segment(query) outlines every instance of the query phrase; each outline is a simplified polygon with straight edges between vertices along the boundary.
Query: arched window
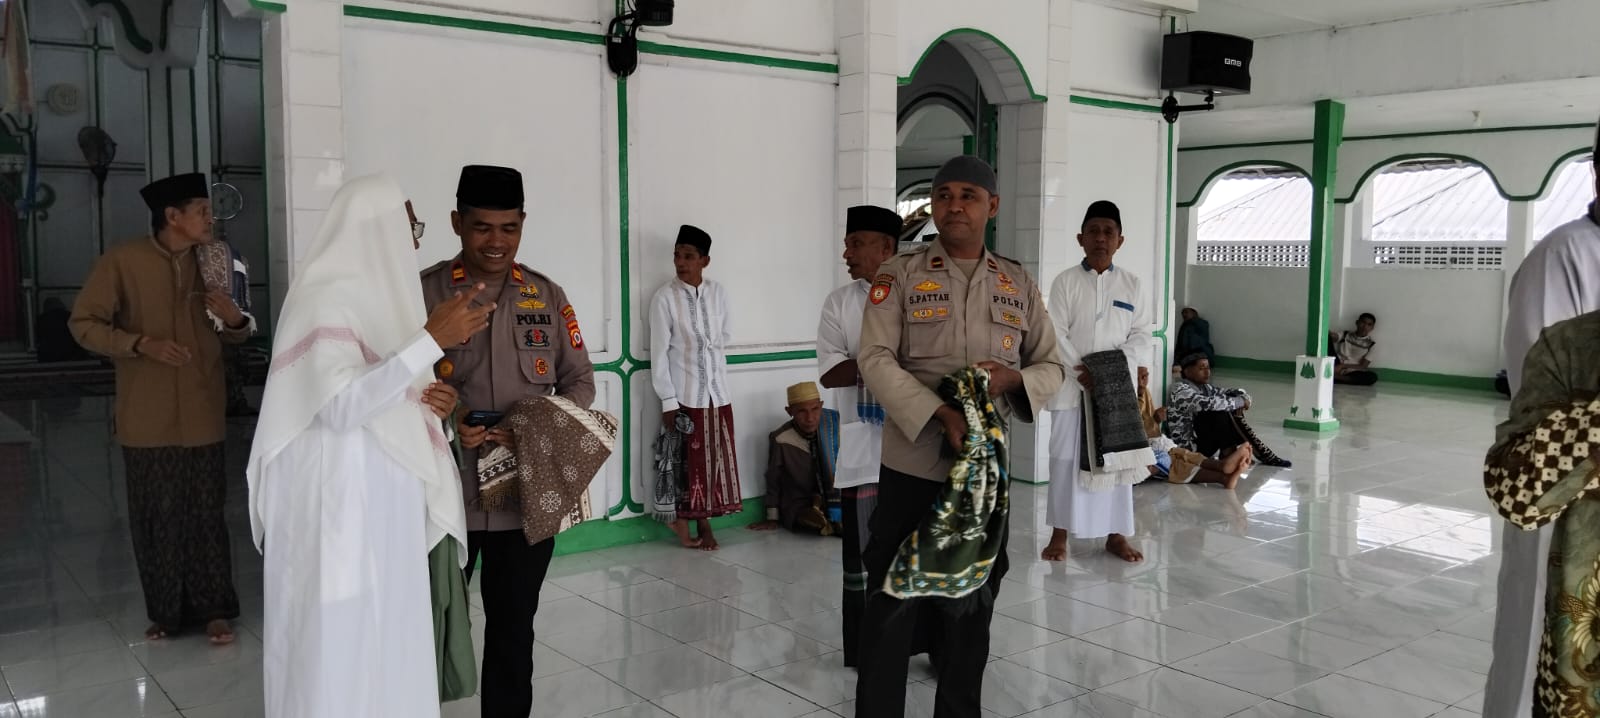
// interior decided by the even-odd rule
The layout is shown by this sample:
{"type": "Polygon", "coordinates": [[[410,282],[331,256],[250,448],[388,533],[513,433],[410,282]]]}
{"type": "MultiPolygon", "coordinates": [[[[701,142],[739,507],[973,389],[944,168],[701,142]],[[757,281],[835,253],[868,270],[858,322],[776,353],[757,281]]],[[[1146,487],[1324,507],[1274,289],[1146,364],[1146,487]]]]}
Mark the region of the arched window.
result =
{"type": "Polygon", "coordinates": [[[1488,172],[1479,164],[1455,158],[1408,159],[1385,167],[1370,180],[1371,224],[1364,236],[1368,241],[1372,266],[1441,269],[1499,269],[1506,237],[1508,205],[1488,172]]]}
{"type": "Polygon", "coordinates": [[[1561,225],[1584,216],[1590,203],[1595,200],[1595,187],[1592,155],[1582,155],[1566,163],[1555,173],[1546,196],[1535,202],[1534,215],[1535,220],[1534,241],[1540,240],[1561,225]]]}
{"type": "Polygon", "coordinates": [[[1308,264],[1309,254],[1311,187],[1305,176],[1296,170],[1278,167],[1254,167],[1235,170],[1215,180],[1198,206],[1196,264],[1218,266],[1304,267],[1308,264]]]}

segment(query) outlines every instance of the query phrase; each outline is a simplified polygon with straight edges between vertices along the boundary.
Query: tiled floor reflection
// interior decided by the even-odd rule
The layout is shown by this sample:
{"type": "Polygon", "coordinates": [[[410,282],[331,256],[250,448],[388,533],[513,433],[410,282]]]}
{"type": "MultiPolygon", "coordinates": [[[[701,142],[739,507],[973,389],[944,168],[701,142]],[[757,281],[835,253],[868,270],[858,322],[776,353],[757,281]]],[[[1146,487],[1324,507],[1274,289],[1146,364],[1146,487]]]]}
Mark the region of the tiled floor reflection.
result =
{"type": "MultiPolygon", "coordinates": [[[[1480,486],[1480,461],[1506,403],[1485,395],[1393,386],[1337,392],[1342,431],[1330,439],[1284,434],[1266,408],[1289,405],[1289,382],[1252,374],[1222,379],[1252,391],[1266,440],[1297,463],[1291,471],[1257,469],[1235,492],[1159,484],[1137,486],[1138,539],[1148,561],[1129,566],[1084,543],[1065,564],[1036,560],[1045,535],[1043,487],[1015,486],[1011,574],[998,602],[984,702],[986,716],[1208,718],[1213,716],[1397,718],[1477,715],[1487,665],[1501,522],[1491,516],[1480,486]]],[[[145,619],[127,536],[119,453],[109,442],[106,400],[0,403],[0,718],[106,718],[168,716],[248,718],[261,715],[261,562],[249,542],[241,470],[250,426],[237,424],[232,439],[234,560],[244,611],[238,643],[215,649],[197,635],[149,645],[140,638],[145,619]]],[[[838,543],[732,529],[719,534],[724,550],[704,555],[663,544],[632,546],[555,559],[539,616],[534,690],[539,718],[590,716],[650,718],[852,716],[856,674],[840,667],[838,543]]],[[[931,715],[931,670],[921,658],[913,664],[908,716],[931,715]]],[[[444,706],[445,716],[477,717],[477,702],[470,699],[444,706]]]]}

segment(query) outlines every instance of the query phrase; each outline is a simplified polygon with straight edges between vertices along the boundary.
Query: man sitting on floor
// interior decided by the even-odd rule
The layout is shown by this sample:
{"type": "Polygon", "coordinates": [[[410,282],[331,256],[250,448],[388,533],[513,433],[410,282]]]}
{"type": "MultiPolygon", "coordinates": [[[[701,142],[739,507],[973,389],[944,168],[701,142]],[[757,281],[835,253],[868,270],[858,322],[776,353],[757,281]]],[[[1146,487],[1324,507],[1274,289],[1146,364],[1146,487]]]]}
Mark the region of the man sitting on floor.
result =
{"type": "Polygon", "coordinates": [[[1263,465],[1289,468],[1291,462],[1278,456],[1264,444],[1245,420],[1244,414],[1251,406],[1250,396],[1241,389],[1225,389],[1211,384],[1211,366],[1204,354],[1194,353],[1180,360],[1182,379],[1172,387],[1169,430],[1170,436],[1178,445],[1207,457],[1231,456],[1241,444],[1248,444],[1263,465]]]}
{"type": "Polygon", "coordinates": [[[1148,371],[1140,366],[1138,396],[1140,413],[1150,445],[1156,456],[1156,463],[1149,467],[1151,477],[1165,480],[1170,483],[1185,484],[1216,483],[1228,489],[1234,489],[1240,478],[1253,464],[1252,450],[1248,443],[1241,444],[1220,460],[1207,457],[1179,446],[1171,439],[1164,435],[1160,425],[1167,419],[1167,409],[1155,407],[1148,389],[1148,371]]]}
{"type": "Polygon", "coordinates": [[[839,493],[834,487],[834,469],[838,454],[839,412],[824,408],[815,382],[803,382],[788,387],[786,411],[792,418],[769,436],[769,458],[766,471],[767,493],[765,498],[766,520],[750,525],[751,530],[774,530],[780,525],[795,532],[827,536],[840,534],[841,508],[839,493]]]}
{"type": "Polygon", "coordinates": [[[1334,381],[1339,384],[1362,386],[1369,386],[1378,382],[1378,375],[1371,370],[1371,356],[1375,341],[1371,336],[1376,320],[1375,315],[1363,312],[1358,318],[1355,330],[1338,333],[1330,333],[1330,346],[1336,362],[1334,381]]]}

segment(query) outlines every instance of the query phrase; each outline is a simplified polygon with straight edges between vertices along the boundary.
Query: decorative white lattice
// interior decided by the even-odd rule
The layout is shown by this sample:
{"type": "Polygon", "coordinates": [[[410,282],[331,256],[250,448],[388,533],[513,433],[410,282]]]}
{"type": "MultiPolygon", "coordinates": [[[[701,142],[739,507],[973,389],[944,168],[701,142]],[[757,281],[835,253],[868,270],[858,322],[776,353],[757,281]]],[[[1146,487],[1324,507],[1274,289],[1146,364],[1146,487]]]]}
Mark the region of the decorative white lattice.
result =
{"type": "Polygon", "coordinates": [[[1459,270],[1498,270],[1503,266],[1504,242],[1463,242],[1459,243],[1372,243],[1373,265],[1380,268],[1384,267],[1459,270]]]}
{"type": "Polygon", "coordinates": [[[1288,267],[1306,267],[1309,263],[1309,241],[1201,241],[1197,243],[1195,264],[1205,266],[1288,267]]]}

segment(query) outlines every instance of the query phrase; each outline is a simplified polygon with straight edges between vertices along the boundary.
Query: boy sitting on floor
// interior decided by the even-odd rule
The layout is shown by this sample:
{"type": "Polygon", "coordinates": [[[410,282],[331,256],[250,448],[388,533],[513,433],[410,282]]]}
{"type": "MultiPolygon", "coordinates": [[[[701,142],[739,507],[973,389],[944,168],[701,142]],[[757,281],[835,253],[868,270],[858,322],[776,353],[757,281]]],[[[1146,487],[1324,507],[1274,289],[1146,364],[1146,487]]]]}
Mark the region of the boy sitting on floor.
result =
{"type": "Polygon", "coordinates": [[[1185,484],[1216,483],[1228,489],[1234,489],[1240,478],[1253,464],[1252,450],[1248,443],[1241,444],[1221,459],[1212,459],[1179,446],[1163,434],[1160,426],[1166,419],[1166,407],[1156,408],[1148,390],[1148,371],[1141,366],[1138,377],[1139,382],[1138,397],[1141,417],[1156,458],[1156,464],[1149,467],[1152,478],[1164,479],[1170,483],[1185,484]]]}

